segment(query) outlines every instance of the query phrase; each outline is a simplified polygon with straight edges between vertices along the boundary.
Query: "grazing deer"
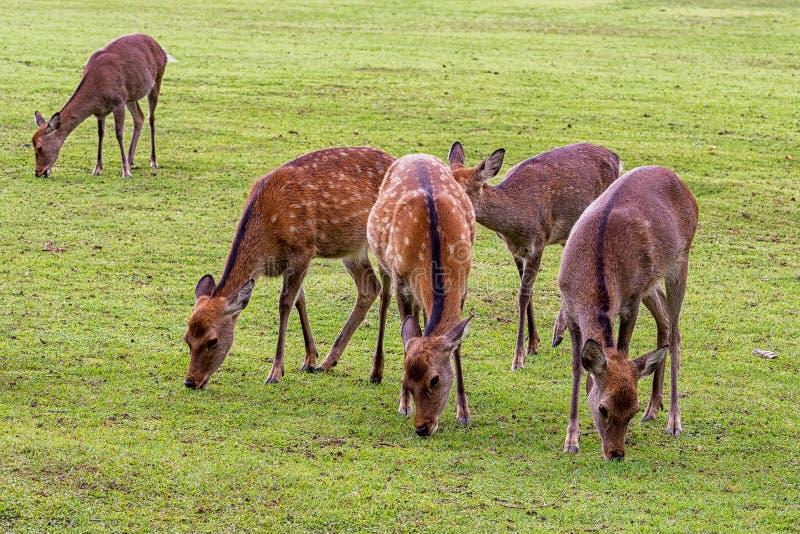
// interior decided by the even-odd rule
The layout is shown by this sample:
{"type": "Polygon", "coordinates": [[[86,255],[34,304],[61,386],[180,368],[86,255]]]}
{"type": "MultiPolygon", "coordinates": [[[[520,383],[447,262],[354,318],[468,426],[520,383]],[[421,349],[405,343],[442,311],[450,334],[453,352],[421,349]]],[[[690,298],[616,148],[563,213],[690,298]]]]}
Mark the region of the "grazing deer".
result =
{"type": "Polygon", "coordinates": [[[32,139],[36,159],[35,176],[49,176],[67,136],[82,122],[93,115],[98,119],[98,155],[93,175],[100,175],[103,169],[102,148],[106,116],[113,111],[116,136],[120,147],[122,159],[122,177],[130,178],[136,147],[144,120],[144,114],[137,101],[147,96],[148,101],[151,144],[150,167],[156,168],[154,116],[166,63],[174,61],[152,37],[142,34],[134,34],[121,37],[91,55],[84,69],[80,83],[69,101],[47,121],[39,112],[35,111],[35,121],[38,128],[32,139]],[[134,126],[129,152],[126,158],[123,140],[126,107],[133,116],[134,126]]]}
{"type": "Polygon", "coordinates": [[[499,235],[513,255],[521,281],[518,297],[519,318],[515,351],[511,369],[516,370],[524,368],[526,351],[524,347],[525,321],[527,315],[528,337],[527,354],[537,354],[540,339],[535,324],[532,300],[533,285],[540,266],[543,250],[549,244],[564,244],[575,222],[587,206],[619,176],[621,165],[617,154],[603,147],[584,143],[559,147],[526,160],[509,170],[503,182],[494,187],[485,183],[499,172],[504,158],[504,149],[499,149],[476,167],[466,168],[462,144],[456,141],[449,152],[450,167],[456,180],[464,187],[474,207],[476,220],[499,235]]]}
{"type": "Polygon", "coordinates": [[[678,401],[678,375],[680,364],[680,336],[678,321],[686,287],[689,253],[698,220],[698,206],[692,194],[675,173],[662,167],[638,167],[620,178],[590,205],[575,225],[567,241],[561,262],[558,280],[562,295],[562,305],[557,323],[565,324],[569,331],[572,344],[572,394],[569,424],[564,447],[565,452],[577,453],[579,448],[578,398],[583,368],[588,372],[587,387],[590,409],[601,440],[604,459],[623,460],[625,453],[625,438],[627,427],[639,407],[637,384],[639,378],[654,373],[652,394],[643,421],[655,418],[662,406],[665,357],[669,349],[671,369],[671,393],[667,431],[677,437],[682,431],[678,401]],[[629,359],[628,350],[640,303],[644,303],[654,316],[657,326],[657,349],[636,359],[629,359]],[[619,329],[616,346],[613,337],[613,322],[619,315],[619,329]]]}
{"type": "MultiPolygon", "coordinates": [[[[377,197],[381,182],[394,157],[382,151],[366,147],[341,147],[312,152],[283,165],[254,183],[245,204],[221,279],[217,284],[211,275],[204,275],[195,286],[196,301],[185,338],[190,350],[190,362],[184,384],[191,388],[202,388],[228,355],[232,345],[237,318],[248,302],[256,279],[260,276],[283,276],[283,285],[279,300],[279,329],[275,357],[266,383],[277,383],[283,374],[286,329],[290,312],[294,305],[299,313],[306,353],[302,371],[315,371],[317,352],[307,317],[303,280],[313,257],[340,258],[357,286],[358,296],[354,308],[323,363],[326,370],[334,366],[377,295],[381,292],[380,323],[374,362],[382,367],[384,322],[389,299],[389,286],[382,289],[369,261],[366,231],[368,214],[377,197]]],[[[380,381],[377,370],[373,368],[373,381],[380,381]]]]}
{"type": "Polygon", "coordinates": [[[388,171],[375,204],[369,216],[367,231],[370,245],[379,261],[385,288],[393,281],[402,323],[401,332],[404,345],[404,368],[400,397],[399,414],[412,414],[411,396],[416,408],[414,427],[420,437],[434,434],[451,391],[454,377],[457,385],[456,402],[457,421],[466,425],[470,419],[461,366],[460,345],[466,334],[470,320],[461,320],[471,262],[471,251],[475,236],[475,219],[469,200],[456,182],[447,166],[434,156],[410,155],[398,159],[388,171]],[[427,322],[423,336],[418,321],[418,312],[421,305],[427,322]],[[449,360],[452,353],[455,363],[455,373],[449,360]]]}

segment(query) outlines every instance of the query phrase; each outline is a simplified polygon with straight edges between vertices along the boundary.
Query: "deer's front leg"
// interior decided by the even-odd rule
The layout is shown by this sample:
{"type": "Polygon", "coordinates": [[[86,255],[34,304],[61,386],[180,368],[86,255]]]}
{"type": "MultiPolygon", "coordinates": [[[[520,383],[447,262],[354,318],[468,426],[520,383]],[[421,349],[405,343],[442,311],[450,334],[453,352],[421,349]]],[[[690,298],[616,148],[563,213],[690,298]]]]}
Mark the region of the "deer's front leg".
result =
{"type": "Polygon", "coordinates": [[[576,327],[570,326],[570,336],[573,348],[572,369],[573,380],[572,381],[572,392],[569,421],[564,447],[564,452],[575,454],[579,452],[579,442],[580,430],[578,418],[578,408],[580,387],[583,370],[580,355],[580,348],[581,338],[580,331],[576,327]]]}
{"type": "Polygon", "coordinates": [[[124,145],[124,128],[126,107],[124,103],[119,103],[113,110],[115,125],[115,129],[116,135],[120,148],[122,163],[122,178],[131,178],[131,171],[130,164],[127,157],[124,145]]]}
{"type": "Polygon", "coordinates": [[[102,157],[102,149],[105,127],[105,116],[97,117],[98,125],[98,153],[97,158],[96,165],[91,175],[97,176],[101,175],[103,170],[102,157]]]}

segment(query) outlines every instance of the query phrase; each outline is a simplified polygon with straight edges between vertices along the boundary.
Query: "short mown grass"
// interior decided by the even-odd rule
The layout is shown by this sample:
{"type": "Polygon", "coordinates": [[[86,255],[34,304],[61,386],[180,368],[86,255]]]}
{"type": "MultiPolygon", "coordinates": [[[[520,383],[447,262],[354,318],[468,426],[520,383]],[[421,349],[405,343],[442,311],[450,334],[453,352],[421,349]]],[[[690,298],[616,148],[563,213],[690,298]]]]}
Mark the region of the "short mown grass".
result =
{"type": "MultiPolygon", "coordinates": [[[[13,532],[108,531],[501,531],[799,531],[800,355],[800,51],[797,46],[799,8],[794,1],[630,1],[370,2],[366,1],[165,3],[159,7],[108,1],[0,2],[0,187],[4,204],[0,212],[0,459],[0,530],[13,532]],[[650,424],[632,423],[626,462],[604,463],[584,400],[581,405],[582,447],[578,456],[562,453],[570,390],[569,344],[549,349],[549,332],[559,303],[555,278],[561,249],[547,249],[533,299],[544,347],[521,372],[509,372],[515,335],[517,274],[509,255],[491,231],[479,229],[466,310],[477,315],[464,346],[465,379],[474,420],[467,430],[457,427],[451,402],[433,439],[417,439],[409,419],[396,415],[402,355],[397,315],[390,314],[385,382],[376,387],[367,380],[377,327],[376,305],[331,374],[301,374],[302,340],[296,315],[290,320],[286,377],[276,386],[264,386],[276,340],[278,281],[262,279],[240,321],[233,351],[205,391],[190,391],[181,384],[189,357],[182,339],[197,280],[206,272],[219,276],[249,185],[259,176],[302,153],[332,145],[372,145],[399,155],[422,151],[444,158],[456,138],[464,144],[470,164],[504,146],[505,168],[548,148],[577,141],[599,142],[618,152],[628,167],[661,164],[677,171],[698,198],[700,217],[682,320],[681,403],[684,433],[678,440],[666,435],[666,414],[650,424]],[[150,33],[179,61],[167,67],[156,123],[160,170],[146,168],[147,129],[132,180],[122,180],[114,136],[106,136],[105,175],[92,178],[97,128],[90,119],[69,137],[50,179],[33,177],[33,110],[49,116],[67,102],[89,54],[117,36],[136,31],[150,33]],[[774,350],[777,359],[761,359],[753,349],[774,350]]],[[[349,313],[355,289],[339,261],[316,260],[305,284],[312,326],[323,356],[349,313]]],[[[633,353],[652,349],[654,321],[643,311],[633,341],[633,353]]],[[[640,387],[645,404],[649,378],[640,387]]]]}

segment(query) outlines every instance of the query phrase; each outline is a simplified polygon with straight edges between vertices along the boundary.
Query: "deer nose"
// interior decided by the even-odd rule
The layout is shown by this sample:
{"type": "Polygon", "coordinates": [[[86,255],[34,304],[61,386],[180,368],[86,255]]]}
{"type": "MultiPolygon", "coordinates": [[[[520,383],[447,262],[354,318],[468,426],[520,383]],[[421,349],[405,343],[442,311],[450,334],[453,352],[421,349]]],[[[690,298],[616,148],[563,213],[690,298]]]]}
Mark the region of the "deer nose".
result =
{"type": "Polygon", "coordinates": [[[186,379],[184,383],[186,387],[188,387],[194,389],[196,386],[195,382],[193,379],[189,378],[190,379],[186,379]]]}
{"type": "Polygon", "coordinates": [[[611,460],[620,461],[624,460],[625,453],[622,451],[612,451],[610,456],[611,460]]]}
{"type": "Polygon", "coordinates": [[[426,424],[423,424],[422,426],[415,428],[415,431],[418,436],[423,437],[429,435],[428,428],[426,424]]]}

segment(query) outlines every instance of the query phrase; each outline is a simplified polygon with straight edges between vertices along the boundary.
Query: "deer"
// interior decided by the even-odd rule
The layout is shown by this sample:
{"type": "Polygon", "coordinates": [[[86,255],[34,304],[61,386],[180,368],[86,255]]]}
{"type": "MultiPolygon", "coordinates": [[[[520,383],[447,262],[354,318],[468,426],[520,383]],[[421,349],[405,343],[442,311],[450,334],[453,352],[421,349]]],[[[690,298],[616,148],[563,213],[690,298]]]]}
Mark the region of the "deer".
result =
{"type": "Polygon", "coordinates": [[[590,410],[601,441],[604,460],[623,460],[625,456],[625,437],[629,423],[639,409],[637,383],[640,378],[653,374],[652,394],[642,421],[654,420],[662,406],[666,353],[670,355],[671,390],[667,429],[669,435],[679,436],[682,431],[678,386],[681,335],[679,329],[679,317],[686,289],[689,254],[698,221],[698,206],[689,189],[673,171],[659,166],[637,167],[618,179],[586,209],[574,226],[565,246],[558,275],[562,301],[556,325],[566,325],[572,344],[572,397],[564,452],[577,453],[579,449],[578,397],[583,371],[588,372],[586,388],[590,410]],[[629,347],[639,308],[642,301],[654,317],[657,328],[656,349],[636,358],[629,358],[629,347]],[[613,324],[618,316],[619,324],[616,344],[613,335],[613,324]]]}
{"type": "Polygon", "coordinates": [[[221,366],[231,349],[238,316],[249,302],[255,282],[261,276],[273,277],[282,276],[282,288],[278,302],[279,326],[275,356],[265,383],[277,384],[284,374],[285,343],[289,314],[294,306],[298,311],[306,353],[301,371],[330,370],[337,362],[355,331],[380,292],[379,330],[371,379],[372,383],[380,383],[383,370],[383,337],[390,287],[382,287],[370,263],[366,230],[368,215],[376,199],[383,176],[395,158],[386,152],[368,147],[341,147],[314,151],[294,159],[255,181],[248,195],[219,283],[209,273],[200,278],[195,288],[195,306],[189,318],[185,340],[190,350],[190,361],[183,384],[192,389],[205,388],[212,374],[221,366]],[[316,366],[317,350],[308,320],[303,280],[314,257],[341,258],[357,289],[356,302],[346,322],[320,367],[316,366]]]}
{"type": "Polygon", "coordinates": [[[151,149],[150,166],[154,169],[158,168],[155,150],[155,110],[157,105],[166,63],[176,61],[152,37],[142,34],[132,34],[118,38],[90,56],[84,68],[80,83],[66,104],[47,121],[38,110],[33,114],[38,130],[33,134],[32,143],[35,153],[35,176],[49,177],[66,139],[77,126],[92,115],[96,116],[98,127],[98,147],[97,160],[92,174],[96,176],[103,172],[102,149],[106,116],[113,112],[116,137],[120,147],[122,162],[122,178],[130,178],[136,149],[144,121],[144,114],[138,102],[144,97],[148,99],[151,149]],[[124,127],[126,106],[133,118],[134,127],[127,157],[124,146],[124,127]]]}
{"type": "Polygon", "coordinates": [[[454,180],[449,167],[432,155],[414,154],[400,157],[388,170],[376,202],[369,215],[367,233],[370,246],[378,260],[385,288],[393,284],[401,321],[401,334],[404,352],[403,372],[398,413],[409,416],[412,412],[411,398],[415,405],[414,427],[419,437],[432,436],[438,430],[438,423],[456,380],[456,414],[458,424],[467,425],[471,419],[464,384],[460,349],[472,317],[461,320],[467,289],[467,281],[471,265],[471,252],[475,237],[475,221],[472,206],[461,188],[454,180]],[[426,321],[424,333],[420,327],[419,318],[420,308],[426,321]],[[455,370],[450,362],[451,354],[455,365],[455,370]]]}
{"type": "Polygon", "coordinates": [[[612,151],[601,146],[585,143],[562,146],[525,160],[509,170],[501,183],[493,187],[486,183],[501,170],[505,152],[503,148],[497,150],[475,167],[466,167],[463,145],[457,141],[451,147],[448,158],[451,170],[456,180],[461,184],[474,207],[477,222],[497,233],[513,256],[521,280],[518,295],[518,322],[517,335],[511,371],[524,369],[526,353],[533,356],[538,352],[540,340],[535,323],[532,299],[533,286],[540,267],[543,251],[548,244],[564,244],[575,222],[590,203],[618,178],[622,168],[619,157],[612,151]],[[526,316],[528,332],[527,351],[525,347],[526,316]]]}

